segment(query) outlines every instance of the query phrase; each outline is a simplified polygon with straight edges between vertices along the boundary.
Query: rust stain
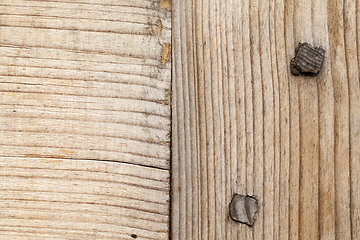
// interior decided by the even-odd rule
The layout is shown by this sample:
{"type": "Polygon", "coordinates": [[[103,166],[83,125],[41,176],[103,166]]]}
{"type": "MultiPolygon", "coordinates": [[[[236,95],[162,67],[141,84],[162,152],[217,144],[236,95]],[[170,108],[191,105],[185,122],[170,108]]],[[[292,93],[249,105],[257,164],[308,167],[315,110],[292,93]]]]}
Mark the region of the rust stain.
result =
{"type": "Polygon", "coordinates": [[[42,162],[57,163],[59,163],[63,161],[61,160],[55,159],[57,158],[61,159],[62,158],[66,158],[66,156],[62,155],[54,155],[38,154],[25,154],[25,157],[34,158],[40,158],[42,162]]]}
{"type": "Polygon", "coordinates": [[[170,88],[167,92],[168,104],[171,108],[172,105],[172,89],[170,88]]]}
{"type": "Polygon", "coordinates": [[[165,10],[171,11],[171,0],[160,0],[160,8],[167,9],[165,10]]]}
{"type": "Polygon", "coordinates": [[[42,163],[57,164],[62,164],[63,162],[63,160],[58,159],[46,158],[42,158],[41,161],[42,163]]]}
{"type": "Polygon", "coordinates": [[[163,46],[162,54],[162,58],[161,61],[163,64],[167,62],[169,58],[171,49],[170,47],[171,46],[165,43],[163,46]]]}
{"type": "Polygon", "coordinates": [[[151,23],[148,23],[149,27],[147,28],[146,29],[146,35],[154,35],[154,31],[152,26],[151,23]]]}
{"type": "Polygon", "coordinates": [[[29,92],[31,93],[27,93],[9,92],[6,92],[2,93],[3,98],[4,97],[11,98],[23,99],[40,100],[49,100],[50,98],[43,95],[42,93],[36,94],[29,92]]]}
{"type": "Polygon", "coordinates": [[[95,166],[91,168],[91,171],[96,172],[108,172],[107,165],[98,165],[100,166],[95,166]]]}
{"type": "Polygon", "coordinates": [[[61,152],[67,155],[75,155],[76,153],[76,151],[68,149],[62,149],[61,152]]]}
{"type": "Polygon", "coordinates": [[[36,154],[25,154],[25,157],[39,158],[45,157],[43,156],[45,155],[36,154]]]}
{"type": "Polygon", "coordinates": [[[158,27],[157,35],[160,36],[162,32],[162,23],[160,19],[157,21],[157,29],[158,27]]]}
{"type": "MultiPolygon", "coordinates": [[[[53,158],[50,160],[43,160],[41,161],[49,162],[53,163],[59,161],[57,160],[52,160],[57,158],[60,159],[64,159],[71,157],[76,154],[76,151],[68,149],[62,149],[60,152],[63,154],[32,154],[34,153],[25,154],[25,157],[36,158],[53,158]]],[[[61,162],[62,162],[62,160],[58,160],[61,162]]]]}

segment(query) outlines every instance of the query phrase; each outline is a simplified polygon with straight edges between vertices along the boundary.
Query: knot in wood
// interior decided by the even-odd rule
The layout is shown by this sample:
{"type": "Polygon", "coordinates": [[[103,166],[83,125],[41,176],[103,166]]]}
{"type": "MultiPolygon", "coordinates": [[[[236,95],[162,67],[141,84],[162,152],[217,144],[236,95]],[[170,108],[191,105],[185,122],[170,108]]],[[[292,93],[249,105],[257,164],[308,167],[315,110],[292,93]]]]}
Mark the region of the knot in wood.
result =
{"type": "Polygon", "coordinates": [[[315,47],[311,45],[308,43],[299,43],[299,46],[297,47],[295,57],[291,60],[290,67],[291,73],[296,76],[302,73],[310,75],[314,75],[318,74],[322,66],[324,60],[325,54],[325,50],[320,47],[315,47]]]}

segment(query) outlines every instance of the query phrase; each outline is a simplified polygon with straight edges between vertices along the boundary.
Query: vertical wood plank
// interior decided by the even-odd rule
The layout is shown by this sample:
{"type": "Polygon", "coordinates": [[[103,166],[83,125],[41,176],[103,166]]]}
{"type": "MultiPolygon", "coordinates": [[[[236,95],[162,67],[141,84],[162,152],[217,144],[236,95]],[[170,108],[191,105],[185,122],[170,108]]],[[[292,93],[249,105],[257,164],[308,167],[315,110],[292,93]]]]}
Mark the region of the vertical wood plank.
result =
{"type": "MultiPolygon", "coordinates": [[[[223,1],[219,0],[203,1],[187,0],[187,5],[176,5],[185,9],[192,5],[192,17],[187,16],[185,21],[174,11],[173,21],[179,21],[189,50],[180,52],[192,57],[182,58],[174,52],[173,89],[179,81],[182,89],[191,89],[196,97],[187,105],[196,111],[196,120],[186,131],[194,130],[190,142],[199,149],[191,147],[191,160],[179,151],[173,154],[178,162],[189,161],[197,166],[199,177],[191,182],[183,182],[173,176],[172,183],[180,183],[187,187],[197,183],[199,187],[197,200],[186,194],[201,210],[198,239],[355,239],[359,234],[359,155],[359,72],[359,3],[355,0],[336,1],[272,0],[223,1]],[[300,41],[325,48],[326,55],[323,67],[317,76],[293,76],[290,71],[289,64],[300,41]],[[251,227],[232,221],[228,215],[228,206],[234,193],[253,196],[260,202],[255,225],[251,227]],[[191,76],[196,87],[184,85],[184,80],[191,76]],[[185,67],[188,75],[183,74],[185,67]]],[[[172,218],[173,232],[183,232],[172,238],[177,239],[197,227],[180,228],[176,225],[184,219],[172,218]]],[[[176,129],[173,133],[174,145],[180,140],[176,129]]],[[[173,31],[173,39],[179,39],[179,32],[173,31]]],[[[179,211],[186,210],[180,205],[173,205],[179,211]]],[[[176,96],[180,101],[186,94],[176,96]]],[[[190,117],[185,114],[179,118],[190,117]]]]}

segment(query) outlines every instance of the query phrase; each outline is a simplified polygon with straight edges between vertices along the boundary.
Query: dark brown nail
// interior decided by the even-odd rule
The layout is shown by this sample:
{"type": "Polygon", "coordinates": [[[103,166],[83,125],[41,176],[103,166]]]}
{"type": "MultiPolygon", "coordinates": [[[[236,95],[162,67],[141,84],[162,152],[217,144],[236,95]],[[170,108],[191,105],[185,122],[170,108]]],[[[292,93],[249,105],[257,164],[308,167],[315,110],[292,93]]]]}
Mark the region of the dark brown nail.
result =
{"type": "Polygon", "coordinates": [[[324,60],[325,54],[325,50],[320,47],[314,47],[312,46],[308,43],[299,43],[299,45],[296,50],[296,53],[295,58],[292,59],[290,63],[290,69],[292,74],[296,76],[300,74],[310,75],[314,75],[318,74],[322,66],[324,60]]]}
{"type": "Polygon", "coordinates": [[[258,204],[256,199],[250,196],[247,196],[235,194],[232,199],[231,204],[230,202],[229,209],[230,217],[235,221],[243,223],[248,225],[251,226],[254,224],[255,220],[255,215],[258,209],[258,204]]]}

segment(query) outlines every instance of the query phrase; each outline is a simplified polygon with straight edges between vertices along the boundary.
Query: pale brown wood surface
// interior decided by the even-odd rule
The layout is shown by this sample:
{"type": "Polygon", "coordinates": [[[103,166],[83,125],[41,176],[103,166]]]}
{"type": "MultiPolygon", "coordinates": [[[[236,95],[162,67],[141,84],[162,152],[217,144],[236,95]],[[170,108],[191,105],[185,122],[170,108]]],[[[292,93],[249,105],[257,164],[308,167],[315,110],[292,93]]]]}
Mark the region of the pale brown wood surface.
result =
{"type": "Polygon", "coordinates": [[[0,207],[0,239],[169,239],[170,127],[170,111],[171,63],[170,59],[171,27],[171,6],[168,0],[40,0],[36,1],[18,0],[1,0],[0,5],[0,207]]]}
{"type": "Polygon", "coordinates": [[[172,8],[173,45],[172,160],[172,239],[321,239],[325,240],[360,239],[360,88],[359,84],[360,38],[360,2],[356,0],[333,1],[321,0],[228,0],[174,0],[172,8]],[[325,49],[325,61],[318,77],[292,76],[290,70],[290,61],[299,42],[307,42],[325,49]],[[259,210],[253,228],[234,222],[229,218],[228,206],[234,193],[254,196],[259,202],[259,210]]]}

